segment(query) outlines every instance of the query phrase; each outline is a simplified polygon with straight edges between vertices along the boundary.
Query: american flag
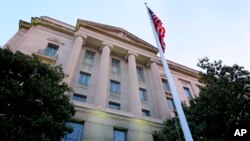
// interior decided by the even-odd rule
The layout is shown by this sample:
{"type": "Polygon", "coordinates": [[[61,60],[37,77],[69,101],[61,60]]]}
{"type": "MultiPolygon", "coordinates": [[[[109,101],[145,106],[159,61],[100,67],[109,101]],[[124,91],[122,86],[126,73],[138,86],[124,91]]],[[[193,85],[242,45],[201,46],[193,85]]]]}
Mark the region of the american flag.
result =
{"type": "Polygon", "coordinates": [[[162,23],[160,19],[155,15],[151,9],[147,7],[151,18],[153,22],[154,26],[155,29],[159,39],[160,43],[162,47],[163,52],[165,52],[166,45],[164,41],[165,31],[165,29],[162,25],[162,23]]]}

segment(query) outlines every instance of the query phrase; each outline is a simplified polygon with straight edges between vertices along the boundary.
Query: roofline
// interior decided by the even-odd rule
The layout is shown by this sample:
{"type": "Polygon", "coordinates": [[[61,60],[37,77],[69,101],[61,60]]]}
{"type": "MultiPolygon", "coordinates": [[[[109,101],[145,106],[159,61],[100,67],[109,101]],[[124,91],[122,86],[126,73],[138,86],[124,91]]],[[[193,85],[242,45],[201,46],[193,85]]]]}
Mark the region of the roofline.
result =
{"type": "MultiPolygon", "coordinates": [[[[135,35],[124,29],[123,28],[109,25],[95,22],[81,19],[79,19],[78,18],[77,23],[81,21],[82,21],[87,24],[91,24],[100,26],[110,28],[114,30],[119,30],[125,33],[126,33],[131,36],[144,43],[151,47],[152,47],[156,48],[154,46],[138,37],[135,35]]],[[[78,29],[79,28],[77,24],[76,28],[78,29]]]]}
{"type": "MultiPolygon", "coordinates": [[[[117,30],[127,34],[132,37],[132,38],[129,38],[133,40],[134,37],[135,40],[139,40],[138,41],[143,43],[143,44],[133,41],[133,42],[133,44],[139,45],[145,47],[143,48],[147,48],[147,49],[152,51],[157,54],[159,52],[157,48],[154,46],[150,44],[138,37],[133,34],[122,28],[108,25],[95,22],[79,19],[77,21],[76,29],[77,31],[80,27],[84,27],[84,28],[88,27],[95,28],[97,31],[97,27],[96,29],[95,25],[98,26],[111,29],[112,30],[118,31],[117,30]]],[[[111,36],[124,41],[131,42],[132,42],[132,41],[129,41],[123,38],[116,36],[98,28],[100,32],[101,30],[103,34],[104,33],[105,33],[111,36]]]]}
{"type": "MultiPolygon", "coordinates": [[[[199,79],[200,77],[199,73],[200,73],[199,71],[186,66],[180,64],[172,61],[170,60],[166,60],[168,65],[170,69],[171,70],[172,70],[183,73],[185,74],[199,79]]],[[[163,66],[163,65],[161,60],[158,56],[158,61],[157,63],[161,65],[162,68],[163,66]]]]}
{"type": "MultiPolygon", "coordinates": [[[[58,20],[47,16],[41,16],[41,19],[48,21],[46,20],[49,19],[57,22],[71,27],[73,29],[75,29],[75,26],[69,24],[58,20]]],[[[65,28],[67,28],[66,26],[65,28]]],[[[68,29],[70,29],[69,27],[68,29]]]]}

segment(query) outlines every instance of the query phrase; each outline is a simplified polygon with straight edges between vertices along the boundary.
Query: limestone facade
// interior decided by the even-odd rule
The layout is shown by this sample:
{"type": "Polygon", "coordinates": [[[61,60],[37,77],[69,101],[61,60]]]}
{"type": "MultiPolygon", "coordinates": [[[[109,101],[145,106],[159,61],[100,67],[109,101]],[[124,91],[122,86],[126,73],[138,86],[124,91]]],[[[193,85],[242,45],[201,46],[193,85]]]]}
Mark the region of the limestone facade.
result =
{"type": "MultiPolygon", "coordinates": [[[[132,34],[121,28],[106,25],[83,20],[78,20],[75,27],[48,17],[36,17],[31,19],[31,22],[20,21],[18,31],[5,45],[14,51],[18,50],[26,54],[38,56],[43,62],[53,65],[62,65],[64,71],[66,75],[64,81],[72,87],[74,92],[69,94],[76,110],[73,120],[81,124],[79,136],[78,140],[85,141],[108,141],[115,140],[116,136],[116,131],[124,133],[126,141],[153,141],[152,133],[162,127],[163,121],[173,116],[175,112],[171,104],[171,93],[162,81],[167,82],[167,78],[164,74],[160,59],[157,55],[158,50],[153,46],[132,34]]],[[[188,104],[188,99],[198,96],[199,91],[198,72],[192,69],[168,60],[168,63],[181,101],[186,101],[188,104]]]]}

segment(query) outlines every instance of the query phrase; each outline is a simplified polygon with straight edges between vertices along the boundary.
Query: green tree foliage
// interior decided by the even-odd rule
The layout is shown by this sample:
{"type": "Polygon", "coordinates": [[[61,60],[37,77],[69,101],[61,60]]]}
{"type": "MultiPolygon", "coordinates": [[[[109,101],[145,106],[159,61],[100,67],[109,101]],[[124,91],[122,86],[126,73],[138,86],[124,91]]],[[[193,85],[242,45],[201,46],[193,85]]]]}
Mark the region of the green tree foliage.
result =
{"type": "Polygon", "coordinates": [[[21,141],[58,140],[67,132],[71,132],[71,128],[66,126],[66,122],[70,121],[71,118],[75,111],[73,105],[69,102],[69,98],[63,93],[70,91],[70,89],[66,84],[62,82],[64,75],[60,66],[55,67],[51,67],[48,65],[40,62],[37,58],[25,55],[19,52],[14,53],[7,49],[0,49],[0,137],[2,141],[12,141],[17,140],[21,141]]]}
{"type": "Polygon", "coordinates": [[[168,120],[164,122],[164,126],[161,131],[156,132],[155,131],[153,135],[155,139],[155,141],[172,141],[183,140],[183,136],[180,125],[178,119],[179,121],[179,119],[175,117],[173,118],[168,120]]]}
{"type": "MultiPolygon", "coordinates": [[[[198,66],[203,69],[203,72],[200,72],[200,82],[204,84],[204,86],[200,87],[200,92],[199,97],[195,98],[190,101],[190,107],[184,106],[184,109],[194,140],[219,141],[229,140],[232,134],[229,130],[236,126],[241,125],[246,127],[250,127],[250,72],[241,67],[236,64],[231,66],[222,65],[222,61],[215,61],[212,63],[210,63],[208,58],[204,58],[199,61],[198,66]]],[[[165,121],[162,131],[156,132],[157,137],[158,137],[163,141],[179,140],[176,135],[177,134],[172,135],[173,131],[170,130],[178,130],[181,132],[180,128],[175,128],[175,123],[172,119],[165,121]],[[174,136],[174,139],[169,139],[169,136],[174,136]]],[[[183,141],[183,135],[182,138],[183,141]]]]}

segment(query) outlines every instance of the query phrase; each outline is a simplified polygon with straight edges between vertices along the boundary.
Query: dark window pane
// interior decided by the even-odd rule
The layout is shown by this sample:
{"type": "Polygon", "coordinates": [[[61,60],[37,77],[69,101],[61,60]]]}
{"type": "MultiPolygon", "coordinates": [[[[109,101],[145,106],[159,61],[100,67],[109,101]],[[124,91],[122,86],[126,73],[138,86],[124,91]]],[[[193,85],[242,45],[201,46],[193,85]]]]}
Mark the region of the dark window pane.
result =
{"type": "Polygon", "coordinates": [[[140,88],[139,91],[140,95],[140,99],[143,101],[148,101],[147,93],[145,89],[140,88]]]}
{"type": "Polygon", "coordinates": [[[120,110],[120,104],[113,102],[109,102],[109,108],[113,109],[120,110]]]}
{"type": "Polygon", "coordinates": [[[75,123],[68,123],[71,128],[73,128],[73,132],[66,135],[65,136],[62,140],[63,141],[81,141],[83,132],[83,124],[75,123]]]}
{"type": "Polygon", "coordinates": [[[143,116],[147,116],[150,117],[151,115],[150,116],[150,112],[151,111],[142,109],[142,114],[143,116]]]}
{"type": "Polygon", "coordinates": [[[109,102],[109,108],[119,110],[121,109],[121,105],[118,103],[113,102],[109,102]]]}
{"type": "Polygon", "coordinates": [[[86,102],[84,101],[86,101],[86,96],[75,93],[74,92],[72,99],[76,101],[86,102]]]}
{"type": "Polygon", "coordinates": [[[168,106],[170,109],[174,109],[174,104],[173,99],[169,99],[169,97],[167,100],[168,106]]]}
{"type": "Polygon", "coordinates": [[[170,89],[168,81],[166,79],[162,79],[163,87],[165,91],[166,92],[170,92],[170,89]]]}
{"type": "Polygon", "coordinates": [[[81,72],[80,71],[79,81],[78,79],[78,84],[87,86],[89,84],[90,78],[91,75],[87,73],[81,72]]]}
{"type": "Polygon", "coordinates": [[[114,129],[113,135],[114,133],[113,137],[113,141],[126,141],[126,131],[114,129]]]}
{"type": "Polygon", "coordinates": [[[84,63],[88,65],[92,65],[94,60],[95,52],[89,51],[90,50],[86,50],[85,56],[84,63]]]}
{"type": "Polygon", "coordinates": [[[58,51],[59,46],[54,44],[49,43],[47,47],[44,51],[44,54],[51,57],[55,57],[56,55],[57,49],[58,51]]]}
{"type": "Polygon", "coordinates": [[[117,73],[119,73],[120,69],[120,60],[119,60],[112,58],[112,72],[117,73]]]}
{"type": "Polygon", "coordinates": [[[110,91],[111,93],[120,94],[120,82],[115,81],[111,80],[110,83],[110,91]]]}
{"type": "Polygon", "coordinates": [[[187,98],[189,99],[193,98],[191,97],[191,93],[189,89],[190,88],[185,87],[183,87],[184,89],[184,93],[187,98]]]}
{"type": "Polygon", "coordinates": [[[137,66],[137,72],[138,80],[141,81],[145,81],[144,72],[143,73],[143,68],[137,66]]]}

